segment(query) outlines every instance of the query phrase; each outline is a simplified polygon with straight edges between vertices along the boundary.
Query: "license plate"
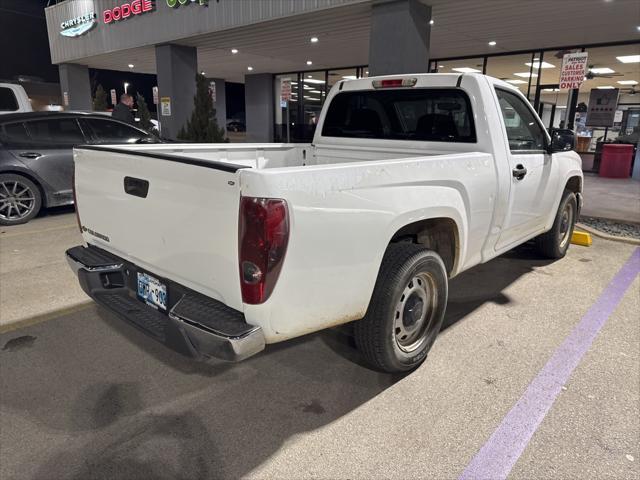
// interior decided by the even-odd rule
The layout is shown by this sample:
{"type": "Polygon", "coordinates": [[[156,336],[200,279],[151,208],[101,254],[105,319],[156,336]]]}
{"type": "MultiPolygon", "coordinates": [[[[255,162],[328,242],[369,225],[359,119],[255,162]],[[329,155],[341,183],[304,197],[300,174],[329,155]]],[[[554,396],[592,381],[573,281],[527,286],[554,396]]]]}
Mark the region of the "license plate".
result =
{"type": "Polygon", "coordinates": [[[137,296],[151,306],[165,310],[167,309],[167,287],[157,279],[145,273],[137,272],[137,296]]]}

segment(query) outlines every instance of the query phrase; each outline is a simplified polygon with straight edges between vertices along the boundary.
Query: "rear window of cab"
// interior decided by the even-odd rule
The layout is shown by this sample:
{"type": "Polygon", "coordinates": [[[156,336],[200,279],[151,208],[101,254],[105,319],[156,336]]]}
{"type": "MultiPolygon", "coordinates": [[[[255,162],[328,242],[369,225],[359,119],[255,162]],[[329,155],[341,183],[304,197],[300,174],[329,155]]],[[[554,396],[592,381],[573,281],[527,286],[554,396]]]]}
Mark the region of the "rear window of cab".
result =
{"type": "Polygon", "coordinates": [[[455,88],[419,88],[411,89],[379,90],[342,92],[336,95],[330,103],[322,129],[322,136],[329,137],[364,138],[378,139],[473,143],[477,141],[469,97],[463,90],[455,88]]]}

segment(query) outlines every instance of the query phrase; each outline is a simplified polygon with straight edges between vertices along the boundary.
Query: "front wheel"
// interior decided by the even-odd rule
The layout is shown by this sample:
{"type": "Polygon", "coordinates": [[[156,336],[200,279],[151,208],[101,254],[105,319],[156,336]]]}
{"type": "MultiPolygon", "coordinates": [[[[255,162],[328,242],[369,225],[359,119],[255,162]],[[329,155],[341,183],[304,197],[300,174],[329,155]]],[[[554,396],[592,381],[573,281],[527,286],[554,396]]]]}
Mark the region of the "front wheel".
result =
{"type": "Polygon", "coordinates": [[[552,259],[559,259],[565,256],[570,244],[575,224],[577,220],[577,201],[575,193],[565,189],[562,197],[552,228],[547,232],[535,238],[536,248],[541,256],[552,259]]]}
{"type": "Polygon", "coordinates": [[[424,361],[436,338],[443,323],[448,293],[448,279],[445,266],[440,256],[435,252],[415,244],[405,243],[389,244],[385,253],[369,307],[364,318],[354,324],[354,331],[356,344],[369,364],[375,369],[391,373],[407,371],[415,368],[424,361]]]}

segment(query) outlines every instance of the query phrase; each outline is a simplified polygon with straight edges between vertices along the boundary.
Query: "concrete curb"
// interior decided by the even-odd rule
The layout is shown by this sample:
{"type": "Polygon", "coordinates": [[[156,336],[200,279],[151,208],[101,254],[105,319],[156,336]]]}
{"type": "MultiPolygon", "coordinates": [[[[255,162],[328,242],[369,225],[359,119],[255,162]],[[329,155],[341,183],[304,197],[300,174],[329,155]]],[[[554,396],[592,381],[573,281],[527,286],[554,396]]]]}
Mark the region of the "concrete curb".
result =
{"type": "Polygon", "coordinates": [[[576,223],[576,227],[585,231],[593,235],[607,240],[636,245],[640,246],[640,240],[627,237],[614,236],[600,231],[594,228],[578,222],[576,223]]]}
{"type": "Polygon", "coordinates": [[[74,305],[47,312],[33,316],[33,317],[12,321],[6,324],[0,325],[0,334],[4,334],[22,328],[40,323],[57,318],[61,316],[72,314],[87,309],[93,305],[95,305],[95,302],[89,300],[74,305]]]}

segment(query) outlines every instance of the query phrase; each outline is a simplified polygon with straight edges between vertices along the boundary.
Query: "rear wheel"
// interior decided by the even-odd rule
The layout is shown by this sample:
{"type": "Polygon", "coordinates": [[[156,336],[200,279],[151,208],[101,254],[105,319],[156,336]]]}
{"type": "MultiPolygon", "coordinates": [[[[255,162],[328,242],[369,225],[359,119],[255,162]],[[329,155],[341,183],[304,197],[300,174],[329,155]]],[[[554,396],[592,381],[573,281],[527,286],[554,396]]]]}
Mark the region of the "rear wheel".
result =
{"type": "Polygon", "coordinates": [[[577,220],[577,202],[575,193],[565,189],[551,230],[539,236],[535,239],[536,243],[536,247],[540,255],[552,259],[559,259],[565,256],[570,244],[575,224],[577,220]]]}
{"type": "Polygon", "coordinates": [[[42,201],[40,190],[31,180],[23,176],[15,174],[0,174],[0,225],[13,225],[26,223],[37,215],[41,207],[42,201]]]}
{"type": "Polygon", "coordinates": [[[376,369],[387,372],[399,372],[411,370],[419,365],[424,361],[436,338],[442,325],[447,302],[448,280],[444,263],[437,253],[414,244],[406,243],[390,244],[383,259],[371,302],[364,318],[354,324],[354,331],[356,344],[369,364],[376,369]]]}

